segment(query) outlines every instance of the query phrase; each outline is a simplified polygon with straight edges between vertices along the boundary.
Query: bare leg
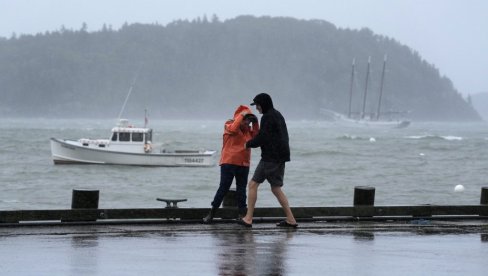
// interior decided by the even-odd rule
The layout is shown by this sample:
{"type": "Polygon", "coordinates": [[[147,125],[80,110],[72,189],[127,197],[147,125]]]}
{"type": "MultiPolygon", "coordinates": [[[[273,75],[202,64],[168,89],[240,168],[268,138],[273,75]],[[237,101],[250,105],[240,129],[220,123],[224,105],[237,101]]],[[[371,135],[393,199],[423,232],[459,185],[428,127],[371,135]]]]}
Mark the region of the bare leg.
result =
{"type": "Polygon", "coordinates": [[[248,207],[246,216],[241,219],[248,224],[252,224],[253,219],[253,215],[257,198],[257,190],[259,186],[259,183],[255,182],[256,181],[251,180],[248,185],[248,207]]]}
{"type": "Polygon", "coordinates": [[[285,213],[286,217],[286,221],[291,224],[296,224],[296,221],[294,217],[288,202],[288,200],[286,196],[282,190],[281,187],[277,186],[272,186],[271,189],[273,193],[279,202],[283,209],[285,213]]]}

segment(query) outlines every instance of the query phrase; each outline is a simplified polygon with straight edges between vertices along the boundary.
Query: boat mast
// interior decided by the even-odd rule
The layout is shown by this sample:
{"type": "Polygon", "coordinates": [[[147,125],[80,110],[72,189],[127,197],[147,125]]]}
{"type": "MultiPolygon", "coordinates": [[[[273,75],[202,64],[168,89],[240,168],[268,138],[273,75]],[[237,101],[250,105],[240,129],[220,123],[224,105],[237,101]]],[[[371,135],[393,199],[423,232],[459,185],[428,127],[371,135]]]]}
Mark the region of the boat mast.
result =
{"type": "Polygon", "coordinates": [[[118,116],[118,121],[120,121],[122,114],[124,110],[129,97],[133,89],[133,84],[131,84],[129,91],[126,97],[120,112],[118,116]]]}
{"type": "Polygon", "coordinates": [[[382,70],[381,81],[379,97],[377,110],[376,119],[378,121],[380,116],[381,106],[382,96],[383,92],[384,80],[386,64],[387,56],[385,53],[384,58],[383,66],[382,70]]]}
{"type": "Polygon", "coordinates": [[[349,100],[348,118],[351,118],[352,99],[353,86],[354,80],[355,62],[355,58],[353,58],[352,63],[351,81],[350,83],[349,100]]]}
{"type": "Polygon", "coordinates": [[[136,82],[141,69],[140,67],[136,74],[130,86],[129,90],[122,107],[120,112],[118,116],[118,121],[120,121],[121,117],[131,93],[136,82]]]}
{"type": "Polygon", "coordinates": [[[145,109],[144,122],[144,128],[146,128],[148,123],[147,110],[148,109],[145,109]]]}
{"type": "Polygon", "coordinates": [[[369,56],[368,59],[367,70],[366,77],[366,81],[364,94],[363,99],[363,106],[362,110],[361,119],[364,119],[365,115],[365,110],[367,94],[368,85],[370,69],[371,56],[369,56]]]}

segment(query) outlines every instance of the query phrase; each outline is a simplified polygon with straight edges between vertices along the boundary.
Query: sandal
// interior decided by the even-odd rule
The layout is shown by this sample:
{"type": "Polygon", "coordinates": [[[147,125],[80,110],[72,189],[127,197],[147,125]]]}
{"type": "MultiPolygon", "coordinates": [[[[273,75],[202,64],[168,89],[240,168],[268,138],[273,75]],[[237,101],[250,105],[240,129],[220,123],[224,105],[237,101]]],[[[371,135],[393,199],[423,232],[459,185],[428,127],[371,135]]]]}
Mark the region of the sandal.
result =
{"type": "Polygon", "coordinates": [[[241,218],[237,220],[237,224],[244,226],[248,228],[251,228],[252,226],[252,224],[246,222],[241,218]]]}
{"type": "Polygon", "coordinates": [[[298,226],[298,224],[292,224],[288,222],[285,220],[279,222],[275,225],[278,227],[282,227],[297,228],[298,226]]]}

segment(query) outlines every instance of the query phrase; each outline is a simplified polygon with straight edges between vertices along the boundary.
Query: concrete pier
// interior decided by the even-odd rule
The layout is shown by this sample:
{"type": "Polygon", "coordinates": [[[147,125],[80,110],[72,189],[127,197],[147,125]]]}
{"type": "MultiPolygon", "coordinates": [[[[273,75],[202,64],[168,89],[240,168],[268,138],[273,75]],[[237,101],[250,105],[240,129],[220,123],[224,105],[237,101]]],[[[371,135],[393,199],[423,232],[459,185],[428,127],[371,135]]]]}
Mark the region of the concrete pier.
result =
{"type": "Polygon", "coordinates": [[[432,221],[418,219],[409,221],[395,221],[375,222],[371,221],[301,222],[298,229],[284,229],[276,227],[271,221],[263,221],[254,225],[252,229],[245,228],[235,223],[221,223],[209,225],[181,223],[177,222],[160,224],[119,224],[115,225],[71,224],[26,227],[20,226],[0,227],[1,264],[0,275],[200,275],[324,275],[324,271],[331,275],[355,275],[359,274],[380,275],[486,275],[485,265],[488,252],[488,230],[486,220],[432,221]]]}
{"type": "Polygon", "coordinates": [[[488,252],[488,204],[483,204],[483,191],[479,205],[450,205],[374,206],[370,189],[366,189],[368,200],[360,200],[352,206],[334,207],[292,207],[300,227],[296,229],[276,227],[275,222],[283,218],[283,210],[279,208],[256,208],[252,229],[236,224],[237,207],[221,207],[215,223],[207,225],[201,224],[201,218],[208,212],[209,208],[180,208],[176,205],[164,206],[159,202],[160,208],[100,209],[91,205],[86,208],[76,208],[60,210],[22,210],[0,211],[0,241],[1,275],[245,275],[356,275],[360,272],[371,275],[428,275],[486,275],[485,265],[488,252]]]}

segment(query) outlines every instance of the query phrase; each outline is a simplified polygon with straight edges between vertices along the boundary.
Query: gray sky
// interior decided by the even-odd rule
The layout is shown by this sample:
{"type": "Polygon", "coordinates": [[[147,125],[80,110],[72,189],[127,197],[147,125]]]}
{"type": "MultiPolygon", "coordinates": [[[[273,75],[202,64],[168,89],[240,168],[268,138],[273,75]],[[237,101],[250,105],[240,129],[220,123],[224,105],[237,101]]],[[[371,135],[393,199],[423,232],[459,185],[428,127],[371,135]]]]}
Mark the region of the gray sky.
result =
{"type": "Polygon", "coordinates": [[[458,91],[465,95],[488,91],[488,53],[488,1],[484,0],[261,0],[36,0],[0,0],[0,37],[9,37],[13,34],[35,34],[41,32],[57,30],[62,26],[68,29],[80,29],[83,22],[87,23],[89,31],[99,30],[106,23],[116,30],[124,23],[155,23],[166,24],[177,19],[192,19],[206,15],[210,18],[214,13],[222,20],[233,18],[239,15],[272,16],[286,16],[302,19],[320,19],[328,21],[339,27],[357,29],[368,26],[375,33],[388,36],[418,51],[423,58],[437,67],[442,74],[450,78],[458,91]]]}

